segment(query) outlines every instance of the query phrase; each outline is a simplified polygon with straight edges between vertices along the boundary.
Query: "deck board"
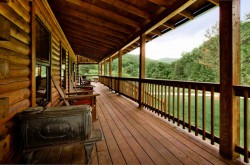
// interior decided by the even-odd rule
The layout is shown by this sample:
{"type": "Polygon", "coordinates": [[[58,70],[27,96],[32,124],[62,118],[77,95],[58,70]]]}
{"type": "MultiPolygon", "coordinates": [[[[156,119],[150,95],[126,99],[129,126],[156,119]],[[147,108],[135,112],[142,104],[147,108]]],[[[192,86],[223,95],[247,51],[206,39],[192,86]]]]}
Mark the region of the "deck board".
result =
{"type": "Polygon", "coordinates": [[[187,133],[176,126],[168,123],[156,116],[152,113],[147,111],[143,108],[139,109],[137,104],[126,98],[113,92],[103,85],[99,83],[95,83],[95,92],[102,94],[97,97],[97,106],[98,122],[95,126],[99,124],[105,136],[105,140],[97,143],[96,148],[98,160],[98,164],[103,164],[104,155],[98,152],[108,152],[110,156],[107,158],[112,160],[108,164],[113,163],[115,164],[117,157],[113,156],[114,153],[111,147],[115,144],[110,145],[109,143],[116,143],[116,154],[121,154],[126,164],[202,164],[227,164],[236,163],[229,160],[227,160],[221,157],[217,149],[187,133]],[[133,163],[129,161],[129,157],[134,158],[133,163]]]}
{"type": "MultiPolygon", "coordinates": [[[[157,116],[157,115],[142,108],[138,108],[138,104],[120,95],[116,94],[100,83],[95,83],[95,91],[101,95],[97,97],[97,110],[98,120],[93,123],[93,128],[99,128],[103,131],[104,139],[98,142],[94,145],[90,164],[108,165],[115,164],[157,164],[161,165],[164,164],[207,164],[240,164],[239,161],[233,161],[227,160],[221,157],[217,149],[209,144],[197,138],[181,128],[168,122],[164,119],[157,116]]],[[[78,144],[62,146],[58,148],[52,148],[34,153],[31,163],[34,164],[38,163],[43,164],[49,163],[54,164],[84,164],[86,160],[83,145],[84,144],[78,144]]]]}

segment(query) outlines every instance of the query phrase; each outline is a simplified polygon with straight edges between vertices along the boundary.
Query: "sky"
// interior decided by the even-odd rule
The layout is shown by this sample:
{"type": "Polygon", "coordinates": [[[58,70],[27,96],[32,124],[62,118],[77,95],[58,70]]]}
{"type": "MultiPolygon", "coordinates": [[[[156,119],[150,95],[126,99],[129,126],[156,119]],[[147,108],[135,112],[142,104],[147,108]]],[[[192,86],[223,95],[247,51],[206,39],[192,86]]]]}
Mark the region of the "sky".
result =
{"type": "MultiPolygon", "coordinates": [[[[181,58],[181,54],[184,52],[190,52],[196,47],[200,46],[206,39],[204,35],[207,29],[219,22],[219,8],[217,7],[197,17],[185,24],[178,27],[174,30],[172,30],[155,39],[151,41],[146,44],[146,57],[153,59],[159,59],[167,57],[170,58],[181,58]]],[[[250,13],[250,0],[241,0],[241,19],[244,20],[246,13],[250,13]]],[[[130,54],[139,54],[139,47],[129,53],[130,54]]]]}

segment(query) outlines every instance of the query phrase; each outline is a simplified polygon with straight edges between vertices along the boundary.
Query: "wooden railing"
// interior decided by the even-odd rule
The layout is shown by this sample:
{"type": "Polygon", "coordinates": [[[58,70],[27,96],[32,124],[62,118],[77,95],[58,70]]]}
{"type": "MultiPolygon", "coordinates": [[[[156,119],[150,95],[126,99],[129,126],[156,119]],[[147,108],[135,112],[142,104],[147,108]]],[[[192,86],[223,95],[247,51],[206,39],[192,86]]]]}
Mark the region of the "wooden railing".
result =
{"type": "Polygon", "coordinates": [[[240,155],[244,155],[244,160],[247,164],[249,161],[248,157],[249,159],[250,154],[248,140],[249,142],[249,134],[248,136],[249,128],[249,112],[248,114],[249,108],[249,103],[248,105],[250,94],[250,86],[234,86],[234,90],[236,95],[240,97],[241,97],[240,102],[240,107],[241,105],[240,111],[241,109],[240,116],[240,134],[241,138],[240,139],[241,141],[239,146],[236,146],[236,152],[242,154],[240,155]]]}
{"type": "MultiPolygon", "coordinates": [[[[211,144],[220,143],[219,134],[220,108],[220,88],[219,84],[212,83],[194,82],[164,80],[142,79],[141,82],[141,90],[139,90],[139,78],[121,78],[100,76],[99,81],[107,86],[111,89],[139,103],[151,111],[166,119],[170,122],[176,123],[178,126],[182,126],[182,128],[194,133],[196,136],[201,135],[203,140],[210,139],[211,144]],[[141,100],[139,100],[139,91],[141,91],[141,100]]],[[[248,110],[249,106],[248,104],[250,87],[244,86],[234,86],[235,93],[243,100],[240,120],[242,133],[240,135],[242,139],[240,145],[235,148],[236,152],[244,156],[244,161],[248,162],[249,155],[248,134],[248,110]]]]}

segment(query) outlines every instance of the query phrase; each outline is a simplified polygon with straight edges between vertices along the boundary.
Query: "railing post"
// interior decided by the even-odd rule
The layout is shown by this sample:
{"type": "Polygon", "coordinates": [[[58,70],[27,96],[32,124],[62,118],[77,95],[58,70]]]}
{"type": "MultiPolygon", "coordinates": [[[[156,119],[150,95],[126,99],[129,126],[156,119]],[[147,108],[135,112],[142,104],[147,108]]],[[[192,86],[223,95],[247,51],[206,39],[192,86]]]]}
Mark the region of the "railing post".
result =
{"type": "Polygon", "coordinates": [[[120,79],[122,76],[122,58],[123,52],[121,49],[118,54],[118,93],[120,93],[120,85],[121,87],[120,83],[120,79]]]}
{"type": "Polygon", "coordinates": [[[138,95],[139,107],[143,106],[142,105],[142,90],[143,92],[142,87],[142,79],[145,79],[145,51],[146,39],[146,35],[145,33],[141,35],[140,38],[140,55],[139,76],[138,94],[140,95],[138,95]]]}
{"type": "Polygon", "coordinates": [[[233,86],[240,83],[240,0],[231,0],[229,1],[219,1],[220,11],[220,27],[219,31],[220,33],[220,88],[221,92],[220,97],[220,153],[225,157],[230,159],[234,159],[240,156],[235,152],[235,146],[239,144],[240,136],[239,129],[240,123],[239,116],[240,112],[239,105],[239,98],[237,98],[234,91],[233,86]]]}

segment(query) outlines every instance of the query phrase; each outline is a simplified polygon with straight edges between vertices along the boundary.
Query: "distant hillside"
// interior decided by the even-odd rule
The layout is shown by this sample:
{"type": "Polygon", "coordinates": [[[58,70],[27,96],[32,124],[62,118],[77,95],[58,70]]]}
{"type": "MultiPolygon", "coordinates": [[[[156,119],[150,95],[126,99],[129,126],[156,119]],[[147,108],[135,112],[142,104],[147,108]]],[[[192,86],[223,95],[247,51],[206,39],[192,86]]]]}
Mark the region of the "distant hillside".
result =
{"type": "Polygon", "coordinates": [[[176,61],[179,59],[177,58],[162,58],[158,60],[157,61],[166,63],[171,64],[171,63],[176,61]]]}

